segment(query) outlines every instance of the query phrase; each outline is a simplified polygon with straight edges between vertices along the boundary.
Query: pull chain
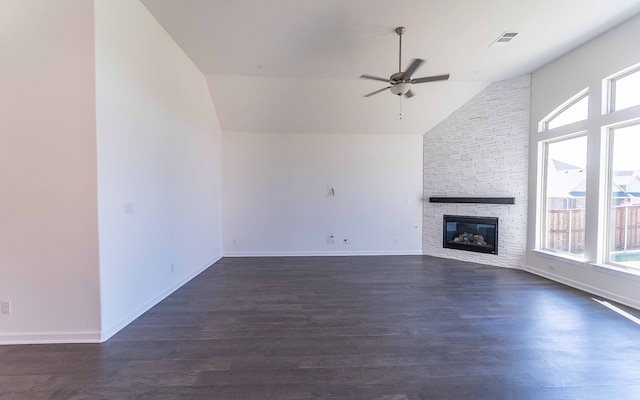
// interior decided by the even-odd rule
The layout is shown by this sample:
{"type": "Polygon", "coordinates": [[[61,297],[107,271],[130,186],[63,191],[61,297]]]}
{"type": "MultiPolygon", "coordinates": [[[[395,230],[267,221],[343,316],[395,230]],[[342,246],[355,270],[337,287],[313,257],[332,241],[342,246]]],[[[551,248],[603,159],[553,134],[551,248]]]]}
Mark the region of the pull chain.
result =
{"type": "Polygon", "coordinates": [[[402,95],[398,96],[399,98],[399,103],[400,101],[399,108],[400,108],[399,119],[402,120],[402,95]]]}

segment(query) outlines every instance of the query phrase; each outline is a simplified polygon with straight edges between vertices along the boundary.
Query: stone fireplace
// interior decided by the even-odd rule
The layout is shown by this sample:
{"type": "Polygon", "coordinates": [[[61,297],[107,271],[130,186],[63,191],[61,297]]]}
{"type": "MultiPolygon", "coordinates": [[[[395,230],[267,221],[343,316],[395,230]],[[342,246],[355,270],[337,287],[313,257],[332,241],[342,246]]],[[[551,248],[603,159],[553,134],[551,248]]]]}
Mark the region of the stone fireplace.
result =
{"type": "Polygon", "coordinates": [[[527,233],[534,228],[527,225],[529,194],[528,166],[529,156],[530,124],[529,112],[531,95],[529,74],[491,84],[424,135],[423,228],[423,254],[448,259],[509,268],[524,268],[526,264],[527,233]],[[461,251],[443,246],[443,215],[474,216],[489,216],[499,218],[499,254],[461,251]],[[473,199],[463,202],[434,202],[429,199],[436,197],[491,197],[506,196],[515,200],[502,203],[482,203],[473,199]]]}

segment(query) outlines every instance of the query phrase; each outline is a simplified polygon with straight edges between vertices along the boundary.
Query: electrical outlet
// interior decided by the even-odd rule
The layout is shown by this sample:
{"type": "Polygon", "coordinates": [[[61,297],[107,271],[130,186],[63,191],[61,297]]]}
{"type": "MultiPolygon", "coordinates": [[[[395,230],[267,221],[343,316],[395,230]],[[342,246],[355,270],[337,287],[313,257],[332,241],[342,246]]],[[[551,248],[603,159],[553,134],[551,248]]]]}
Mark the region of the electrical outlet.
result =
{"type": "Polygon", "coordinates": [[[398,243],[398,239],[394,238],[393,240],[395,245],[399,244],[398,243]]]}
{"type": "Polygon", "coordinates": [[[2,315],[3,314],[11,314],[11,302],[1,302],[0,306],[2,315]]]}

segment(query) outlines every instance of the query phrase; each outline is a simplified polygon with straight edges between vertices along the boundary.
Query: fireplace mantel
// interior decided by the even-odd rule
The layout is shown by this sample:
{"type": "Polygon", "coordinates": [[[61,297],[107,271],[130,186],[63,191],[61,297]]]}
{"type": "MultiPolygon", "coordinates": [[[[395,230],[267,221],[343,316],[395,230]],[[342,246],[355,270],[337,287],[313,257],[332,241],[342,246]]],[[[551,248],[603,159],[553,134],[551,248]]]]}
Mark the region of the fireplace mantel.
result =
{"type": "Polygon", "coordinates": [[[429,197],[429,203],[457,203],[480,204],[515,204],[515,197],[429,197]]]}

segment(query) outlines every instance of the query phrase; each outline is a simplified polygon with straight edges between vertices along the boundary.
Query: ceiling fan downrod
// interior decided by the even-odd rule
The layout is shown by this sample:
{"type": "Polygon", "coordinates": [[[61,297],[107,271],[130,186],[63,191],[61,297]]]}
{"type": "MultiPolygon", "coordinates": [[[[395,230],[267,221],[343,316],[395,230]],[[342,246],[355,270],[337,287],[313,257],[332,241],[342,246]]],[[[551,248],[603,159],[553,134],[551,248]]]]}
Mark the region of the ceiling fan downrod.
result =
{"type": "Polygon", "coordinates": [[[402,27],[397,27],[396,30],[395,30],[399,37],[399,51],[398,68],[398,72],[402,72],[402,65],[401,61],[402,57],[402,36],[407,28],[400,26],[402,27]]]}

